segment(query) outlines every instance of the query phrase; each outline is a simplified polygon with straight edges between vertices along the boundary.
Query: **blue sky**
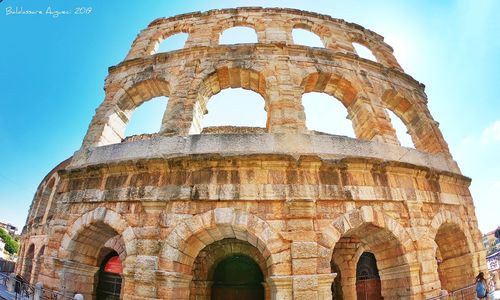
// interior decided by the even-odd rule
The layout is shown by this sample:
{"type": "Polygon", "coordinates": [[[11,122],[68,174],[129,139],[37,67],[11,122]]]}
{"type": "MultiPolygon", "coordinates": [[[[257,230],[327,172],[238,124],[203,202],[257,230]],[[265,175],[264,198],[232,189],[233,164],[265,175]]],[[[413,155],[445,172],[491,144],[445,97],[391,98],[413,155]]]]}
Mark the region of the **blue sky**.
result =
{"type": "MultiPolygon", "coordinates": [[[[155,18],[174,15],[187,12],[241,6],[292,7],[326,14],[357,23],[382,35],[395,50],[395,55],[406,72],[425,85],[431,113],[438,122],[454,156],[465,175],[474,179],[471,188],[475,202],[480,228],[484,233],[500,226],[500,37],[500,19],[497,14],[500,10],[500,1],[491,0],[473,1],[385,1],[378,0],[350,1],[294,1],[290,0],[270,1],[160,1],[156,0],[126,1],[51,0],[4,0],[0,5],[0,102],[0,220],[22,227],[33,196],[39,183],[47,172],[78,149],[95,110],[104,98],[103,86],[108,67],[122,61],[137,33],[155,18]],[[74,10],[79,7],[90,7],[92,12],[82,15],[62,15],[56,18],[49,15],[7,15],[7,9],[46,10],[49,6],[54,10],[74,10]]],[[[236,96],[238,91],[226,90],[213,97],[205,124],[211,124],[232,114],[216,105],[236,96]]],[[[248,97],[256,97],[248,107],[242,105],[240,116],[254,104],[262,112],[263,101],[253,94],[248,97]]],[[[317,118],[318,124],[307,124],[320,130],[330,124],[317,118]]],[[[338,119],[345,119],[345,112],[340,111],[338,119]]],[[[150,111],[158,111],[151,103],[150,111]]]]}

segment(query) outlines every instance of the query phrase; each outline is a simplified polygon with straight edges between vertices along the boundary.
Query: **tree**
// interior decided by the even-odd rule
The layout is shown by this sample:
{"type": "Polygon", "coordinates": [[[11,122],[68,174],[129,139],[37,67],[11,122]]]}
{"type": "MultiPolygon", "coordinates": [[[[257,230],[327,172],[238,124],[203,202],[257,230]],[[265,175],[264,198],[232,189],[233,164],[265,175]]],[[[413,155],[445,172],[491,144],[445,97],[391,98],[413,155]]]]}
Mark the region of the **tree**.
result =
{"type": "Polygon", "coordinates": [[[5,230],[0,228],[0,238],[4,241],[5,245],[5,249],[8,253],[13,254],[17,253],[19,248],[19,243],[10,236],[5,230]]]}

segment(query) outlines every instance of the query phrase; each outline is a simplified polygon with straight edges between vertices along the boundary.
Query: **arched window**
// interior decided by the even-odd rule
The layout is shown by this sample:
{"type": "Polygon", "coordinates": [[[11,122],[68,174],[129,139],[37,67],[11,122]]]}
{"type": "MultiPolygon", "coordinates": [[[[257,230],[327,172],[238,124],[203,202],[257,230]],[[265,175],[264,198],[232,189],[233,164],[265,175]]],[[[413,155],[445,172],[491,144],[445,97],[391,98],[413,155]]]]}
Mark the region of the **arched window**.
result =
{"type": "Polygon", "coordinates": [[[251,43],[257,43],[258,41],[257,35],[254,29],[249,27],[243,26],[236,26],[223,31],[219,39],[219,44],[228,44],[251,43]]]}
{"type": "Polygon", "coordinates": [[[125,131],[125,136],[128,137],[135,135],[155,133],[159,131],[161,126],[163,114],[166,109],[168,98],[163,96],[157,97],[145,102],[134,110],[125,131]]]}
{"type": "Polygon", "coordinates": [[[394,114],[391,110],[387,109],[385,110],[388,114],[394,129],[395,129],[396,133],[396,135],[399,141],[401,146],[413,148],[415,148],[411,137],[408,133],[406,125],[402,122],[400,118],[394,114]]]}
{"type": "Polygon", "coordinates": [[[181,33],[174,34],[168,37],[164,40],[160,42],[155,53],[169,52],[172,51],[176,50],[183,49],[187,40],[189,35],[186,33],[181,32],[181,33]]]}
{"type": "Polygon", "coordinates": [[[263,99],[258,93],[241,88],[230,89],[223,90],[219,93],[213,96],[208,100],[207,111],[208,111],[203,120],[203,127],[218,126],[236,126],[259,127],[266,128],[267,114],[264,108],[264,103],[263,99]]]}
{"type": "Polygon", "coordinates": [[[352,44],[356,52],[359,57],[363,58],[377,62],[377,60],[373,53],[370,49],[363,45],[354,42],[352,44]]]}
{"type": "Polygon", "coordinates": [[[356,138],[352,125],[352,123],[347,117],[347,110],[336,98],[323,93],[313,92],[303,94],[302,101],[306,117],[306,127],[310,130],[356,138]]]}
{"type": "Polygon", "coordinates": [[[319,47],[323,48],[325,46],[324,45],[320,37],[314,33],[308,30],[297,28],[296,28],[292,30],[293,43],[298,45],[302,45],[312,47],[319,47]]]}

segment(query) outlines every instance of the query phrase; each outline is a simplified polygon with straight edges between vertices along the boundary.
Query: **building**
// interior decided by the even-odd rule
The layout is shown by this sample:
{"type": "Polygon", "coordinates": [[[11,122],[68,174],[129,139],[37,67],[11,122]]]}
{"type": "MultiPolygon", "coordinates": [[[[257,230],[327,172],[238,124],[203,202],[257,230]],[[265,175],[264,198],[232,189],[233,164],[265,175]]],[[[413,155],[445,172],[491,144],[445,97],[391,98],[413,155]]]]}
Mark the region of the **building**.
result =
{"type": "Polygon", "coordinates": [[[8,233],[13,237],[15,236],[17,231],[17,227],[14,226],[8,223],[6,223],[0,222],[0,228],[1,228],[5,229],[7,233],[8,233]]]}
{"type": "Polygon", "coordinates": [[[496,236],[500,234],[497,232],[500,232],[500,227],[495,230],[489,232],[484,235],[483,236],[483,243],[485,248],[488,255],[500,250],[500,238],[496,236]]]}
{"type": "Polygon", "coordinates": [[[92,120],[80,150],[49,173],[37,189],[23,233],[21,255],[16,271],[27,279],[70,294],[81,293],[87,298],[105,296],[128,299],[332,299],[425,299],[439,295],[442,288],[451,291],[470,285],[478,271],[486,271],[486,258],[469,189],[470,179],[462,175],[428,109],[424,86],[403,71],[383,37],[358,25],[323,15],[291,9],[236,8],[157,19],[138,35],[124,61],[110,68],[105,84],[106,97],[92,120]],[[203,118],[209,98],[224,89],[241,87],[261,95],[267,115],[266,128],[219,127],[203,128],[203,118]],[[325,93],[345,106],[357,139],[308,131],[301,98],[307,92],[325,93]],[[158,95],[170,97],[159,134],[125,138],[124,130],[135,108],[158,95]],[[253,28],[259,43],[219,46],[220,33],[237,25],[253,28]],[[181,31],[190,34],[183,50],[156,54],[159,42],[181,31]],[[294,44],[291,33],[296,28],[306,29],[320,37],[325,48],[314,48],[294,44]],[[387,112],[392,111],[407,127],[416,149],[401,147],[387,112]],[[357,43],[370,49],[377,61],[360,58],[353,45],[357,43]]]}

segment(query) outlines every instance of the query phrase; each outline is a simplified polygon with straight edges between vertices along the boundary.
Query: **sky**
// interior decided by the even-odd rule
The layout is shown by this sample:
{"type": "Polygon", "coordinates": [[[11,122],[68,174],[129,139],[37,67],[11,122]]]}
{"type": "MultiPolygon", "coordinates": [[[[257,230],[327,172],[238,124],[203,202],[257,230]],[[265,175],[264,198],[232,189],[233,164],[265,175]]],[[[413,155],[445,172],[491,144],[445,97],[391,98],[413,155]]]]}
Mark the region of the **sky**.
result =
{"type": "MultiPolygon", "coordinates": [[[[480,230],[484,233],[495,229],[500,223],[500,21],[497,14],[500,10],[500,0],[469,1],[337,0],[296,1],[292,0],[261,1],[149,0],[136,1],[44,0],[2,0],[0,6],[0,221],[10,223],[22,229],[31,201],[39,183],[52,168],[78,150],[95,110],[104,98],[103,87],[108,68],[122,62],[137,34],[154,19],[195,11],[243,6],[284,7],[296,8],[325,14],[359,24],[384,36],[405,72],[426,85],[429,109],[438,122],[454,158],[458,163],[464,175],[472,178],[471,190],[475,203],[480,230]],[[13,14],[17,10],[43,10],[43,15],[13,14]],[[50,8],[51,12],[67,10],[72,14],[55,16],[47,13],[50,8]]],[[[209,103],[209,112],[204,121],[205,127],[222,123],[265,126],[264,103],[260,96],[247,92],[244,98],[240,98],[241,91],[229,89],[214,96],[209,103]],[[225,109],[224,102],[241,99],[236,112],[225,109]],[[253,109],[257,112],[251,118],[245,119],[253,109]],[[230,115],[240,116],[231,121],[230,115]]],[[[342,107],[324,95],[307,94],[302,98],[307,114],[315,116],[306,120],[311,129],[349,135],[350,124],[342,107]],[[332,124],[332,117],[322,117],[324,109],[335,111],[338,123],[332,124]]],[[[138,109],[127,131],[128,135],[143,131],[149,126],[159,126],[158,108],[164,108],[167,98],[149,101],[138,109]],[[132,124],[138,120],[144,126],[132,124]]]]}

